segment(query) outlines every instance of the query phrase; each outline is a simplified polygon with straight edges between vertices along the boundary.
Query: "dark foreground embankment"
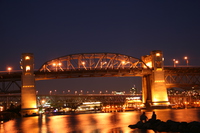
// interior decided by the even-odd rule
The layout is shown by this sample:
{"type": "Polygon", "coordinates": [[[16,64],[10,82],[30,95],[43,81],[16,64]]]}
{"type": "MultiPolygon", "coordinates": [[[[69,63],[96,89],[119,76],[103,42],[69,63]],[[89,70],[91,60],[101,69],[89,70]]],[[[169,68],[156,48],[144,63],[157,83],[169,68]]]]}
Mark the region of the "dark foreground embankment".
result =
{"type": "Polygon", "coordinates": [[[170,120],[166,120],[168,121],[164,122],[158,119],[159,120],[152,121],[148,121],[144,123],[140,121],[138,122],[134,125],[130,125],[127,127],[129,127],[133,129],[137,128],[140,129],[151,129],[155,131],[162,132],[172,132],[189,133],[200,133],[200,122],[194,121],[189,123],[185,122],[177,122],[170,120]]]}

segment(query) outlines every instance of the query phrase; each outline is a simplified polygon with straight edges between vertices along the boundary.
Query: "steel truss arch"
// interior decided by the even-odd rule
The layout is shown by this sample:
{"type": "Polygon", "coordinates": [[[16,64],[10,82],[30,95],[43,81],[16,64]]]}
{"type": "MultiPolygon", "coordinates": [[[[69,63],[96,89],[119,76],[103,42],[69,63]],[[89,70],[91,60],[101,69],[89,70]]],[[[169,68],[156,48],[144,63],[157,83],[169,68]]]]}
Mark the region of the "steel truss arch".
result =
{"type": "Polygon", "coordinates": [[[73,54],[65,56],[64,56],[48,61],[42,65],[42,67],[38,70],[41,72],[48,72],[63,71],[67,71],[86,70],[98,70],[117,69],[122,69],[141,68],[146,67],[148,68],[146,64],[140,59],[133,57],[121,54],[111,53],[84,53],[80,54],[73,54]]]}

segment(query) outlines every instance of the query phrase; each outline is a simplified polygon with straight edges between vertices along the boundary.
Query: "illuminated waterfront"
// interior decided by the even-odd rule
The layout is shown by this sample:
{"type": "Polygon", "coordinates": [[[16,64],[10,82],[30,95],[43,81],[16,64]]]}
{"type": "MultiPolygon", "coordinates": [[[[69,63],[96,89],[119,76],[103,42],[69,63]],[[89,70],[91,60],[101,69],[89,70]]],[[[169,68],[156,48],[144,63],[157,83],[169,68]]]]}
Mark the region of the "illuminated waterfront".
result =
{"type": "MultiPolygon", "coordinates": [[[[43,115],[42,117],[34,116],[36,117],[26,117],[9,121],[1,124],[1,128],[0,133],[153,133],[155,132],[150,130],[148,131],[143,131],[131,129],[127,126],[138,122],[141,111],[130,111],[128,112],[122,112],[104,113],[82,114],[67,115],[47,116],[43,115]]],[[[189,122],[196,121],[200,121],[200,109],[194,108],[190,109],[167,109],[155,110],[158,118],[163,121],[172,120],[182,122],[182,121],[189,122]]],[[[153,112],[145,112],[149,119],[152,113],[153,112]]]]}

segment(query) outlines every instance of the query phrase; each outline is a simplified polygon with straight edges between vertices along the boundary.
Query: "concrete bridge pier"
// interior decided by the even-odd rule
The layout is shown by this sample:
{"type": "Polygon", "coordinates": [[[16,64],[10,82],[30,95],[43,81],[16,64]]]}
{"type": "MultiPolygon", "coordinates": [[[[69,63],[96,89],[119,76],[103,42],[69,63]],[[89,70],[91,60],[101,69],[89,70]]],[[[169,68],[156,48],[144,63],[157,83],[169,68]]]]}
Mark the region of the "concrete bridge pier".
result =
{"type": "Polygon", "coordinates": [[[150,107],[151,102],[152,104],[152,100],[151,96],[152,98],[151,92],[152,94],[151,89],[151,75],[146,75],[142,77],[142,98],[143,104],[144,102],[146,107],[150,107]]]}
{"type": "Polygon", "coordinates": [[[29,115],[37,114],[38,113],[37,104],[36,96],[35,83],[34,66],[34,59],[33,54],[29,53],[24,53],[23,55],[22,53],[21,60],[22,74],[21,79],[22,83],[21,92],[21,114],[22,116],[29,115]]]}
{"type": "Polygon", "coordinates": [[[144,56],[143,55],[142,59],[148,66],[148,67],[152,69],[152,74],[150,75],[144,75],[143,78],[143,103],[146,103],[146,105],[150,104],[150,106],[158,108],[163,107],[165,107],[169,105],[167,91],[165,83],[164,74],[164,70],[163,65],[164,60],[162,51],[158,50],[154,50],[156,51],[152,51],[150,55],[144,56]]]}

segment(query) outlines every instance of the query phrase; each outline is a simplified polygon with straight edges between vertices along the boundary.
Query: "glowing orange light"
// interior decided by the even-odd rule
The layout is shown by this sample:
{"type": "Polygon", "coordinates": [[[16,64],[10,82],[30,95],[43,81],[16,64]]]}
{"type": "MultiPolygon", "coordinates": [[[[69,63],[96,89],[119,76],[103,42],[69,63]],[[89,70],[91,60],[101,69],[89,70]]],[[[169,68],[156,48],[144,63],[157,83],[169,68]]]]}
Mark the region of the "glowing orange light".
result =
{"type": "Polygon", "coordinates": [[[156,53],[156,56],[159,57],[160,55],[160,53],[156,53]]]}
{"type": "Polygon", "coordinates": [[[122,61],[123,66],[126,62],[124,61],[122,61]]]}
{"type": "Polygon", "coordinates": [[[159,83],[160,82],[165,82],[165,80],[155,80],[155,82],[159,83]]]}
{"type": "Polygon", "coordinates": [[[26,71],[30,71],[30,66],[26,66],[26,71]]]}
{"type": "Polygon", "coordinates": [[[43,105],[45,102],[45,100],[42,100],[43,105]]]}
{"type": "Polygon", "coordinates": [[[146,65],[151,68],[152,68],[152,62],[147,62],[146,65]]]}
{"type": "Polygon", "coordinates": [[[27,56],[26,55],[25,60],[30,60],[30,56],[27,56]]]}

